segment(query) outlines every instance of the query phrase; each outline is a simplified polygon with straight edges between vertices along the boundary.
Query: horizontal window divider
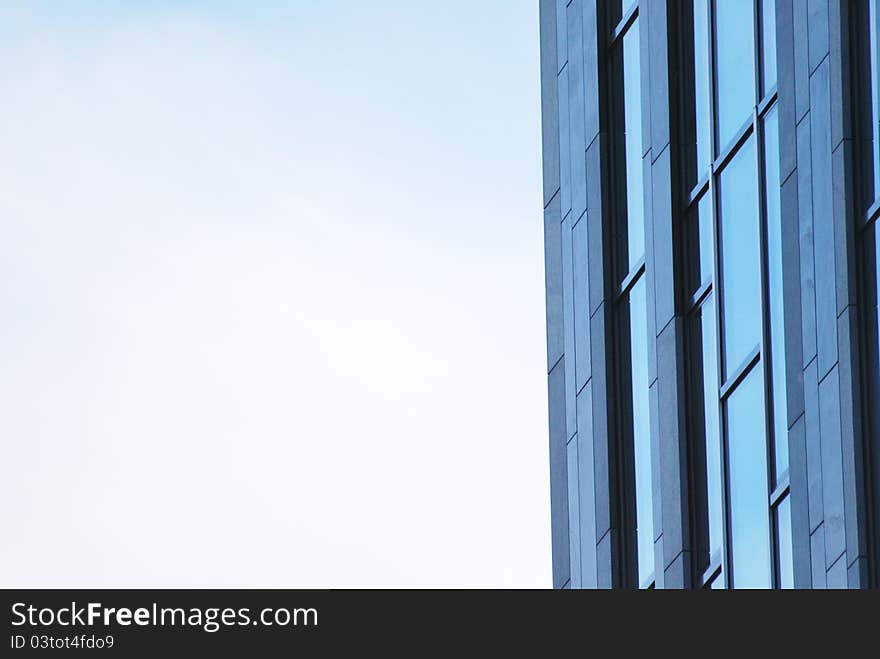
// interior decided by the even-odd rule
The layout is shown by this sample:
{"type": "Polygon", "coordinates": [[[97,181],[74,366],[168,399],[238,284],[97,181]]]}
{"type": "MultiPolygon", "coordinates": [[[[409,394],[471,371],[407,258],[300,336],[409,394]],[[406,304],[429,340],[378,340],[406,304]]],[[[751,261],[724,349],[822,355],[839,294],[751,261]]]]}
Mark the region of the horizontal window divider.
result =
{"type": "Polygon", "coordinates": [[[712,281],[709,279],[701,284],[699,288],[694,292],[689,302],[689,307],[688,312],[696,310],[712,292],[712,281]]]}
{"type": "Polygon", "coordinates": [[[770,496],[770,507],[775,508],[780,503],[783,498],[789,494],[790,488],[790,479],[788,470],[787,470],[780,478],[778,483],[770,496]]]}
{"type": "Polygon", "coordinates": [[[751,371],[760,360],[760,346],[756,346],[737,369],[734,373],[722,386],[720,392],[720,399],[724,400],[751,371]]]}
{"type": "Polygon", "coordinates": [[[770,91],[759,103],[757,109],[757,113],[759,117],[763,118],[766,113],[773,107],[777,99],[777,89],[775,84],[770,91]]]}
{"type": "Polygon", "coordinates": [[[618,300],[625,296],[644,272],[646,263],[643,255],[631,271],[626,275],[619,288],[617,295],[618,300]]]}
{"type": "Polygon", "coordinates": [[[720,574],[722,567],[721,555],[717,553],[711,557],[709,567],[702,573],[700,587],[704,587],[708,584],[720,574]]]}
{"type": "Polygon", "coordinates": [[[687,203],[688,207],[692,206],[707,192],[709,185],[709,181],[711,177],[711,170],[706,172],[693,189],[689,192],[687,203]]]}
{"type": "Polygon", "coordinates": [[[864,225],[866,226],[877,219],[880,214],[880,197],[871,204],[866,213],[864,219],[864,225]]]}
{"type": "Polygon", "coordinates": [[[612,48],[622,37],[635,21],[638,15],[638,3],[634,3],[625,14],[611,33],[608,46],[612,48]]]}
{"type": "Polygon", "coordinates": [[[737,152],[739,148],[752,134],[754,127],[754,117],[750,116],[748,120],[739,130],[733,139],[730,141],[721,154],[715,161],[713,165],[714,174],[718,174],[737,152]]]}

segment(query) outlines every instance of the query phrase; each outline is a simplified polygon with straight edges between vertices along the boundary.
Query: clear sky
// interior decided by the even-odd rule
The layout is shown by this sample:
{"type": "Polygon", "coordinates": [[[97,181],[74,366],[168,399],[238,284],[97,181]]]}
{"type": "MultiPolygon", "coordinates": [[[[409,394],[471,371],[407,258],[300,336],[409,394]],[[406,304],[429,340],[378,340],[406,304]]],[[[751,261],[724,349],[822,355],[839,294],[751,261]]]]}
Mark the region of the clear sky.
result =
{"type": "Polygon", "coordinates": [[[0,6],[0,426],[0,586],[550,586],[549,479],[547,448],[537,4],[534,0],[426,1],[6,0],[0,6]]]}

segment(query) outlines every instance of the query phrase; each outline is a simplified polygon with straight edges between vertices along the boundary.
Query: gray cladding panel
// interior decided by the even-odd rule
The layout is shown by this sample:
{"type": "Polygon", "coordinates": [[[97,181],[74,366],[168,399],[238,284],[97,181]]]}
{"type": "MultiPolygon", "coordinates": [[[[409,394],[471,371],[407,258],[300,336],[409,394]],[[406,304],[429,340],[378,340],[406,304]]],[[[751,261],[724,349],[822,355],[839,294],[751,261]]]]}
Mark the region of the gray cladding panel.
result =
{"type": "Polygon", "coordinates": [[[549,435],[551,518],[553,577],[553,584],[556,589],[570,579],[570,550],[569,543],[567,463],[565,420],[565,364],[563,359],[548,375],[549,417],[549,435]]]}
{"type": "Polygon", "coordinates": [[[559,141],[556,54],[556,0],[541,0],[539,5],[541,52],[541,93],[543,181],[543,204],[545,208],[559,188],[559,141]]]}

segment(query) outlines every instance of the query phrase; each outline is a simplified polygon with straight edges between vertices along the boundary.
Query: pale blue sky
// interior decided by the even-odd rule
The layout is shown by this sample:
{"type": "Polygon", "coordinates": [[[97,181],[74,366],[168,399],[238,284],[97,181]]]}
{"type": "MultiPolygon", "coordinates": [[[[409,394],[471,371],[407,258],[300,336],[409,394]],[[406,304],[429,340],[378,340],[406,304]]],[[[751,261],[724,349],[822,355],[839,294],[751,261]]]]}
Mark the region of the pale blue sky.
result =
{"type": "Polygon", "coordinates": [[[420,2],[117,1],[4,1],[0,17],[0,252],[0,432],[4,449],[0,467],[0,584],[79,586],[550,586],[550,566],[542,245],[537,3],[531,0],[420,2]]]}

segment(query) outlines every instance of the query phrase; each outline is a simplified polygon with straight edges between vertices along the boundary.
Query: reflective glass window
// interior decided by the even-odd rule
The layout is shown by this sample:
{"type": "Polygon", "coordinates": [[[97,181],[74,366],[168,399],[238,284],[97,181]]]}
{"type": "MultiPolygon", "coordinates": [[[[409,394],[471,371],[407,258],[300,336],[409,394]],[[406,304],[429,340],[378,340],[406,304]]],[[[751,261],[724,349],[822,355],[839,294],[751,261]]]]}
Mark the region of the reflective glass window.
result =
{"type": "Polygon", "coordinates": [[[627,31],[622,40],[623,58],[623,104],[626,193],[628,266],[631,270],[644,255],[644,229],[643,196],[641,87],[639,53],[639,30],[637,21],[627,31]]]}
{"type": "Polygon", "coordinates": [[[760,367],[756,367],[730,395],[726,404],[726,417],[729,481],[731,550],[733,587],[738,588],[766,588],[771,586],[771,558],[766,453],[763,417],[763,378],[760,367]]]}
{"type": "Polygon", "coordinates": [[[713,240],[710,195],[704,195],[692,209],[689,214],[687,222],[688,242],[688,249],[691,256],[688,271],[688,293],[693,294],[704,284],[710,282],[712,278],[713,256],[713,240]]]}
{"type": "Polygon", "coordinates": [[[868,203],[873,202],[880,194],[880,45],[878,41],[880,37],[880,0],[870,0],[869,11],[870,59],[871,97],[871,127],[870,138],[872,142],[870,150],[872,155],[873,175],[871,182],[873,194],[869,194],[868,203]]]}
{"type": "Polygon", "coordinates": [[[761,309],[760,256],[756,216],[757,212],[754,141],[750,137],[719,176],[720,213],[721,273],[721,289],[724,366],[724,376],[729,376],[759,343],[761,335],[761,309]]]}
{"type": "Polygon", "coordinates": [[[647,343],[647,313],[645,280],[643,276],[632,288],[629,295],[632,413],[633,449],[636,503],[636,527],[638,555],[638,573],[641,586],[647,586],[647,580],[654,574],[653,527],[653,498],[651,472],[651,457],[649,411],[649,389],[647,343]]]}
{"type": "Polygon", "coordinates": [[[793,579],[793,558],[790,501],[790,496],[786,495],[784,499],[777,504],[776,509],[777,549],[779,572],[779,588],[790,589],[794,588],[793,579]]]}
{"type": "Polygon", "coordinates": [[[718,387],[716,353],[716,327],[714,298],[710,296],[702,305],[698,312],[702,347],[702,364],[704,447],[706,480],[707,546],[709,560],[721,552],[723,541],[722,459],[718,426],[718,387]]]}
{"type": "Polygon", "coordinates": [[[710,93],[709,88],[709,0],[694,0],[693,17],[694,38],[693,42],[694,74],[694,93],[696,168],[692,183],[702,176],[708,168],[711,160],[711,151],[710,140],[711,122],[709,102],[710,93]]]}
{"type": "Polygon", "coordinates": [[[716,68],[716,111],[718,146],[721,151],[749,118],[755,103],[754,27],[752,2],[741,0],[721,0],[715,2],[716,68]]]}
{"type": "Polygon", "coordinates": [[[761,0],[762,62],[763,94],[766,95],[776,83],[777,78],[776,63],[776,27],[775,0],[761,0]]]}

